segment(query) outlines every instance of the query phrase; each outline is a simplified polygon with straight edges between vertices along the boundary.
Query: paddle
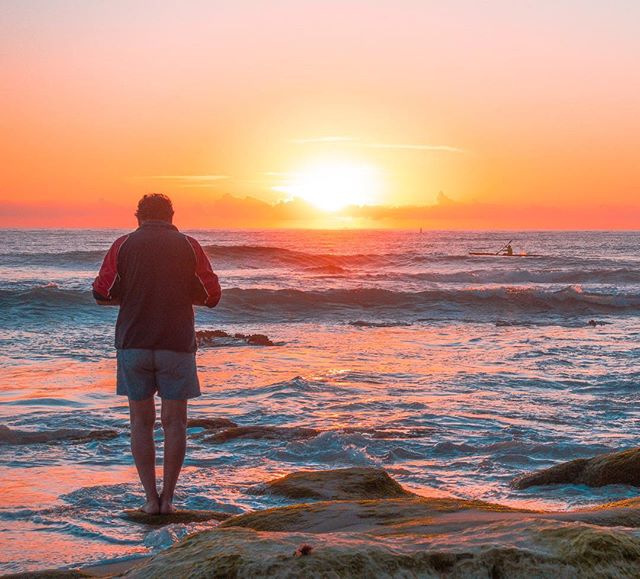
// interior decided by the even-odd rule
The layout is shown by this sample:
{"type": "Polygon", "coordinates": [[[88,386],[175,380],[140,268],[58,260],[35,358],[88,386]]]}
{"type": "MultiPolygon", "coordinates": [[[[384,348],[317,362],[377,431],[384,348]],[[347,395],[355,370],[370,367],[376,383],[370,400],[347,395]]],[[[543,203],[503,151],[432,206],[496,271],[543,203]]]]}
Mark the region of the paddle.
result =
{"type": "Polygon", "coordinates": [[[498,255],[504,250],[511,244],[513,240],[511,240],[506,244],[495,254],[496,256],[498,255]]]}

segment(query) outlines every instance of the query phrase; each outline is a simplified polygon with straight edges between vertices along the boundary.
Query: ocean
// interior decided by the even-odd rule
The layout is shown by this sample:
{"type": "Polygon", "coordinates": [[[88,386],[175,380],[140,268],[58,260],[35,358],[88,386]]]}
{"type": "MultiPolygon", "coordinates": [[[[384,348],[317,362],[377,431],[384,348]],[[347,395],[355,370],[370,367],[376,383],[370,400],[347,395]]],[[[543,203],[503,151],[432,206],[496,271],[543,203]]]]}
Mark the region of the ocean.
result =
{"type": "MultiPolygon", "coordinates": [[[[319,434],[306,438],[238,439],[215,443],[199,437],[200,428],[190,428],[189,449],[175,501],[179,507],[237,512],[286,504],[286,499],[255,493],[256,484],[292,471],[361,465],[380,466],[410,490],[427,495],[449,495],[538,508],[568,509],[634,496],[632,488],[620,485],[597,488],[569,485],[514,490],[508,485],[515,476],[565,461],[640,445],[640,232],[588,232],[246,231],[188,230],[204,247],[222,284],[223,298],[215,310],[196,309],[197,330],[221,330],[230,335],[203,342],[197,354],[203,395],[190,405],[191,416],[227,418],[241,425],[298,426],[316,428],[319,434]],[[511,239],[517,257],[469,256],[469,251],[497,251],[511,239]],[[274,346],[252,345],[235,333],[268,335],[274,346]]],[[[143,497],[129,450],[127,401],[115,396],[113,335],[117,309],[95,306],[89,287],[111,242],[124,230],[0,230],[0,572],[13,572],[117,560],[162,549],[205,524],[173,525],[153,531],[122,519],[121,510],[141,505],[143,497]],[[86,435],[84,440],[15,441],[18,430],[45,434],[52,429],[74,429],[86,435]]]]}

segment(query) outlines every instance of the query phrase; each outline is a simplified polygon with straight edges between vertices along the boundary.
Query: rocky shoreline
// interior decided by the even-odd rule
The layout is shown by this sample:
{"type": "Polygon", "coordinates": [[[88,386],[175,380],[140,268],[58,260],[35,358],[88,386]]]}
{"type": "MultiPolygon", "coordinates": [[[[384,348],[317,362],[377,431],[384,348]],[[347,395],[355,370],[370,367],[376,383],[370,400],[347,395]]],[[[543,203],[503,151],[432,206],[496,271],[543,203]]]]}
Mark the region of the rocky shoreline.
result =
{"type": "MultiPolygon", "coordinates": [[[[563,578],[640,577],[640,497],[568,512],[555,512],[521,509],[480,501],[420,496],[404,488],[381,468],[359,467],[342,469],[297,472],[256,485],[251,492],[279,494],[299,503],[235,516],[211,511],[182,511],[173,516],[151,518],[136,512],[124,513],[138,523],[153,526],[193,520],[212,520],[212,529],[192,534],[158,555],[119,564],[14,575],[10,577],[126,577],[136,579],[175,577],[221,578],[226,577],[374,577],[521,578],[550,577],[563,578]]],[[[611,480],[620,481],[620,464],[632,475],[626,484],[636,484],[640,465],[640,448],[583,461],[577,468],[574,461],[517,479],[516,486],[575,481],[557,472],[577,473],[575,480],[586,485],[585,470],[601,473],[593,480],[598,485],[607,469],[614,471],[611,480]]]]}

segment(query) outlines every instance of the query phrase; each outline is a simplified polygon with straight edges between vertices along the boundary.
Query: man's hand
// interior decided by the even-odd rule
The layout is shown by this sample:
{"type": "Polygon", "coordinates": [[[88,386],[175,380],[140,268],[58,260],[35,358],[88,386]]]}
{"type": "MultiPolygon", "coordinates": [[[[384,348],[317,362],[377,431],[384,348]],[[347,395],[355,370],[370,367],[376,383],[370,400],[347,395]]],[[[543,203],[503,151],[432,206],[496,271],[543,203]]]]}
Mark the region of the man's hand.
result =
{"type": "Polygon", "coordinates": [[[104,306],[119,306],[120,304],[120,298],[114,298],[110,300],[104,300],[96,299],[96,303],[99,305],[104,306]]]}

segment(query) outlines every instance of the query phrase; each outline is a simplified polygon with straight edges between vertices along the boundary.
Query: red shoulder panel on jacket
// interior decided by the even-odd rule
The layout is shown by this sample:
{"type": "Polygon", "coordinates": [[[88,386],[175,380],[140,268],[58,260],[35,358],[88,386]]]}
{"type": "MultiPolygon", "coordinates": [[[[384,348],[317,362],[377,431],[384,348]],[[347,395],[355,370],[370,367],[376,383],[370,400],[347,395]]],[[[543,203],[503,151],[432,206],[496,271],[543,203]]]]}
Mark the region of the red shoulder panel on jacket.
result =
{"type": "Polygon", "coordinates": [[[196,269],[195,273],[203,288],[206,294],[205,305],[211,308],[216,306],[220,300],[221,296],[221,290],[217,275],[213,271],[212,267],[208,258],[198,241],[189,236],[185,236],[190,244],[196,259],[196,269]]]}
{"type": "Polygon", "coordinates": [[[94,292],[108,300],[112,299],[111,291],[116,283],[118,276],[118,270],[117,268],[119,251],[130,235],[127,234],[119,238],[114,242],[104,258],[102,265],[98,274],[92,285],[94,292]]]}

